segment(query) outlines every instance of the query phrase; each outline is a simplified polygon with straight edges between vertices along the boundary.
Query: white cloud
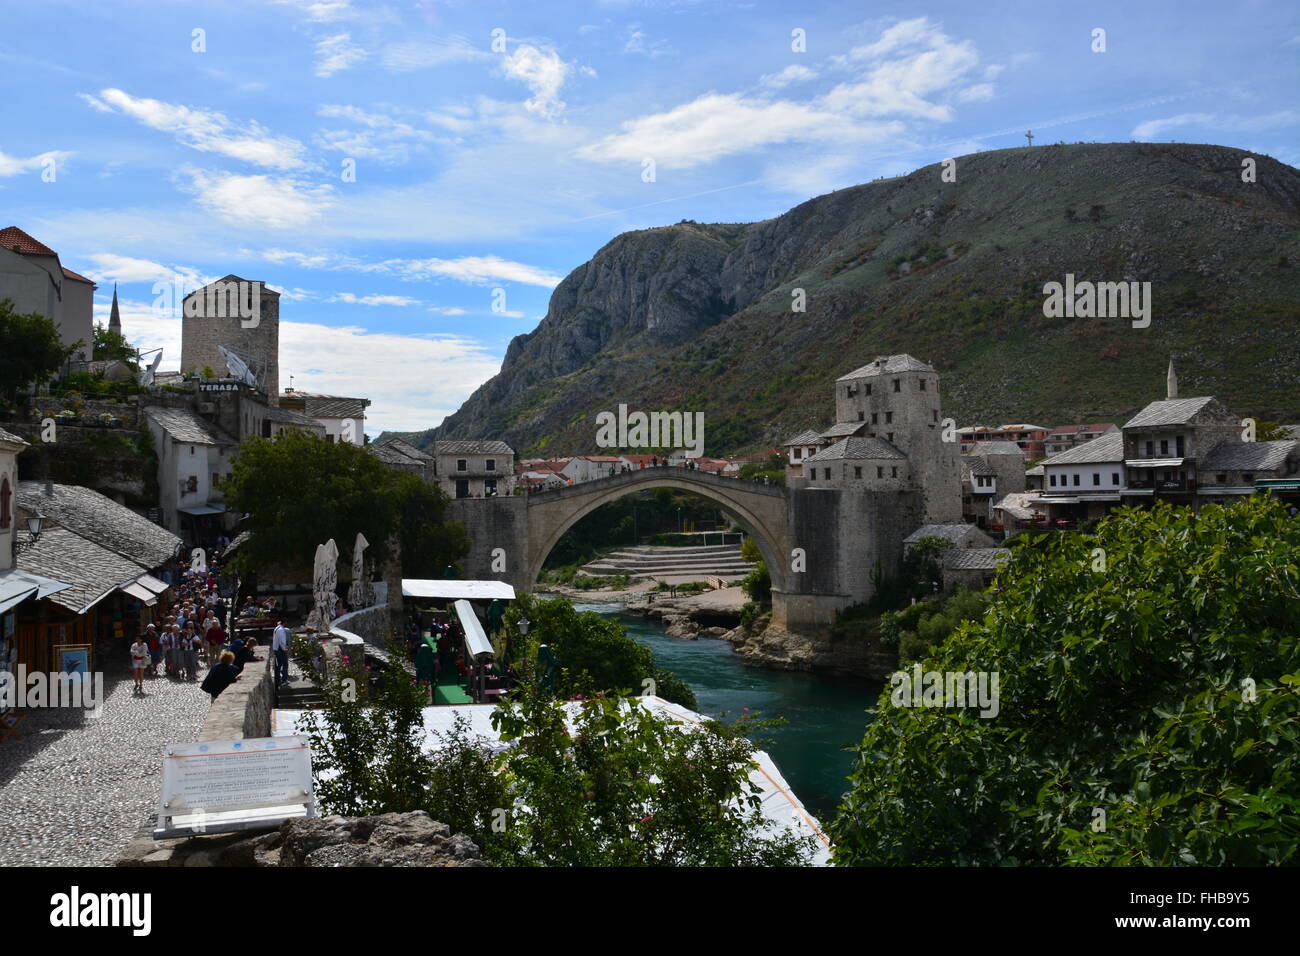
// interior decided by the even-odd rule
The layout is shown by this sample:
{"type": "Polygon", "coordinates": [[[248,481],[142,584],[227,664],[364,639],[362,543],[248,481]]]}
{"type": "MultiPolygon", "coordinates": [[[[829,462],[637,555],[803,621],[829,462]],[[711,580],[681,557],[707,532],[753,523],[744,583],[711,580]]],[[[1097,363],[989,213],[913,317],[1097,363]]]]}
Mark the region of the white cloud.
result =
{"type": "Polygon", "coordinates": [[[200,276],[197,270],[187,267],[169,267],[155,261],[109,253],[96,253],[87,257],[95,263],[94,268],[86,271],[89,277],[100,283],[111,281],[124,283],[137,282],[173,282],[179,277],[187,288],[197,287],[209,281],[200,276]]]}
{"type": "Polygon", "coordinates": [[[456,316],[469,314],[467,310],[459,307],[446,307],[430,306],[428,311],[441,315],[456,316]]]}
{"type": "Polygon", "coordinates": [[[345,292],[337,294],[326,301],[371,306],[385,305],[392,306],[407,306],[420,304],[418,300],[410,297],[394,295],[374,294],[359,297],[354,294],[345,292]]]}
{"type": "MultiPolygon", "coordinates": [[[[597,161],[638,162],[649,156],[658,164],[685,168],[765,146],[784,143],[851,144],[898,135],[904,120],[949,121],[955,114],[946,99],[968,102],[992,97],[992,83],[969,84],[979,65],[979,57],[970,41],[955,41],[926,18],[916,18],[889,26],[876,41],[829,59],[830,69],[850,75],[827,92],[803,101],[755,95],[708,93],[690,102],[624,122],[619,132],[579,148],[577,156],[597,161]]],[[[760,78],[760,87],[770,91],[816,75],[808,68],[797,65],[760,78]]]]}
{"type": "Polygon", "coordinates": [[[273,228],[287,228],[305,225],[320,216],[333,201],[334,189],[329,185],[313,186],[290,178],[274,178],[267,175],[241,175],[222,172],[192,169],[184,171],[190,176],[190,188],[200,204],[223,219],[237,225],[265,226],[273,228]]]}
{"type": "Polygon", "coordinates": [[[548,118],[554,117],[564,109],[565,103],[559,99],[560,92],[572,69],[553,48],[544,50],[528,44],[522,44],[511,53],[502,56],[501,65],[506,77],[524,82],[534,95],[524,103],[526,109],[548,118]]]}
{"type": "Polygon", "coordinates": [[[293,6],[305,14],[308,20],[315,22],[329,22],[345,18],[355,13],[350,4],[350,0],[274,0],[280,4],[293,6]]]}
{"type": "Polygon", "coordinates": [[[138,98],[114,88],[100,90],[98,97],[87,94],[79,94],[84,101],[101,112],[121,112],[154,129],[172,134],[183,144],[199,151],[217,153],[261,166],[284,170],[298,169],[306,165],[303,145],[293,138],[274,136],[254,121],[235,124],[220,112],[188,107],[148,98],[138,98]]]}
{"type": "Polygon", "coordinates": [[[1185,113],[1171,117],[1143,122],[1134,128],[1131,135],[1136,140],[1147,140],[1152,139],[1167,130],[1181,126],[1196,124],[1205,124],[1213,121],[1213,116],[1203,113],[1185,113]]]}
{"type": "Polygon", "coordinates": [[[762,87],[773,90],[780,89],[793,84],[805,82],[815,79],[820,75],[816,71],[800,64],[792,64],[777,72],[762,76],[759,82],[762,87]]]}
{"type": "Polygon", "coordinates": [[[465,37],[456,35],[451,37],[403,41],[389,44],[383,48],[380,57],[383,67],[394,72],[407,72],[458,63],[489,60],[496,55],[472,43],[465,37]]]}
{"type": "Polygon", "coordinates": [[[412,146],[436,141],[437,137],[428,130],[419,129],[390,115],[365,111],[354,106],[324,105],[317,110],[318,115],[326,118],[346,120],[357,124],[362,129],[342,129],[322,130],[316,135],[317,143],[324,148],[339,151],[348,156],[374,158],[384,162],[404,161],[409,157],[412,146]]]}
{"type": "Polygon", "coordinates": [[[367,54],[364,49],[352,43],[350,33],[342,33],[319,40],[316,47],[316,54],[319,59],[315,71],[317,76],[328,77],[337,72],[348,69],[365,59],[367,54]]]}
{"type": "Polygon", "coordinates": [[[413,279],[439,277],[446,277],[469,283],[480,284],[496,281],[503,281],[552,288],[561,281],[561,277],[539,268],[489,255],[485,256],[467,256],[454,259],[431,258],[416,260],[389,260],[375,267],[413,279]]]}
{"type": "Polygon", "coordinates": [[[56,172],[65,159],[71,156],[72,152],[55,150],[45,152],[25,159],[9,156],[0,150],[0,177],[6,177],[41,169],[50,161],[54,162],[56,172]]]}

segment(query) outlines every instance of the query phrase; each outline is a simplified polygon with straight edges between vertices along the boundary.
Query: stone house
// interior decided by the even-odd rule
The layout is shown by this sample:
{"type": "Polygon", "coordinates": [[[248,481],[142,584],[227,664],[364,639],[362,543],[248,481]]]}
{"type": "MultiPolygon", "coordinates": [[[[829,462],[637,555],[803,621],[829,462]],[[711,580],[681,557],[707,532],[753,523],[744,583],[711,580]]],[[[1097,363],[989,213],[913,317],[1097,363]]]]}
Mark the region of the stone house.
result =
{"type": "Polygon", "coordinates": [[[513,448],[501,440],[443,440],[434,442],[431,448],[435,462],[436,475],[443,490],[452,498],[472,498],[513,495],[515,484],[513,448]]]}
{"type": "Polygon", "coordinates": [[[1126,475],[1122,433],[1111,432],[1091,441],[1079,444],[1043,462],[1044,484],[1042,491],[1029,501],[1045,515],[1045,527],[1072,527],[1082,521],[1101,517],[1120,504],[1125,488],[1126,475]]]}
{"type": "Polygon", "coordinates": [[[182,536],[192,546],[208,546],[226,529],[225,508],[220,484],[229,474],[238,441],[187,408],[154,407],[146,409],[146,421],[154,440],[159,462],[159,501],[162,526],[182,536]]]}
{"type": "Polygon", "coordinates": [[[974,443],[968,452],[962,455],[962,509],[963,519],[986,529],[993,523],[992,506],[1002,495],[1025,490],[1024,455],[1015,443],[1003,441],[989,441],[974,443]]]}
{"type": "Polygon", "coordinates": [[[563,475],[572,482],[577,483],[608,477],[611,466],[616,473],[621,469],[623,459],[619,456],[587,455],[589,456],[577,456],[569,460],[562,470],[563,475]]]}
{"type": "Polygon", "coordinates": [[[940,564],[943,592],[948,593],[959,588],[982,590],[988,587],[1000,566],[1011,558],[1011,552],[1009,548],[989,547],[949,549],[940,554],[940,564]]]}
{"type": "Polygon", "coordinates": [[[362,445],[366,443],[364,430],[365,410],[371,403],[369,399],[313,394],[291,389],[280,397],[280,405],[300,412],[324,427],[326,439],[331,442],[347,441],[353,444],[362,445]]]}
{"type": "Polygon", "coordinates": [[[51,320],[58,329],[62,343],[69,346],[81,341],[83,347],[72,356],[75,361],[88,362],[92,357],[93,335],[93,295],[96,287],[93,281],[62,266],[58,253],[15,226],[0,229],[0,300],[11,299],[16,312],[22,314],[37,313],[51,320]]]}
{"type": "Polygon", "coordinates": [[[827,442],[820,437],[820,433],[813,429],[806,429],[787,440],[782,446],[787,456],[787,477],[803,477],[803,462],[826,446],[827,442]]]}
{"type": "Polygon", "coordinates": [[[248,368],[256,379],[258,389],[267,395],[267,405],[276,403],[279,395],[278,358],[280,294],[260,280],[247,280],[231,274],[190,293],[182,300],[182,339],[181,372],[202,375],[207,368],[218,377],[224,377],[228,371],[227,361],[219,350],[223,347],[234,353],[248,368]]]}

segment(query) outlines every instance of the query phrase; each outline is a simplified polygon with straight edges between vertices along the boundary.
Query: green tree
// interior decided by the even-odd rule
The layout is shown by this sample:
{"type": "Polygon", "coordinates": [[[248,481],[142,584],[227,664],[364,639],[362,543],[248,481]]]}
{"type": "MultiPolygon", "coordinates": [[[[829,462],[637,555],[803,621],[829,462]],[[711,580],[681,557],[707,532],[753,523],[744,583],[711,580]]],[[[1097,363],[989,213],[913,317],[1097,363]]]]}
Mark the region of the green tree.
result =
{"type": "Polygon", "coordinates": [[[0,300],[0,342],[4,343],[0,351],[0,392],[10,401],[15,400],[19,389],[29,385],[41,385],[57,372],[67,359],[86,343],[80,341],[70,346],[63,345],[58,328],[53,321],[37,313],[23,314],[15,313],[11,299],[0,300]]]}
{"type": "Polygon", "coordinates": [[[521,617],[530,620],[529,642],[532,647],[548,644],[559,661],[561,672],[555,691],[561,697],[602,692],[641,692],[650,686],[643,683],[650,678],[657,696],[694,708],[698,706],[693,693],[685,681],[657,665],[652,651],[629,636],[621,624],[595,612],[580,612],[565,598],[546,600],[524,594],[511,604],[505,615],[505,628],[514,632],[521,617]]]}
{"type": "Polygon", "coordinates": [[[387,556],[389,536],[400,528],[403,570],[438,578],[444,568],[467,553],[467,541],[460,526],[445,520],[446,495],[408,473],[392,470],[362,447],[345,442],[329,442],[320,436],[294,429],[274,441],[254,437],[242,444],[223,491],[231,509],[246,514],[245,527],[253,533],[236,558],[242,566],[254,569],[280,564],[300,566],[312,562],[316,546],[332,537],[342,550],[350,549],[359,530],[370,543],[366,559],[379,567],[387,556]]]}
{"type": "Polygon", "coordinates": [[[1018,547],[982,620],[961,624],[924,662],[925,670],[999,673],[999,715],[984,719],[973,709],[892,706],[887,688],[857,754],[849,791],[831,828],[839,864],[1295,864],[1300,838],[1300,572],[1300,526],[1275,499],[1257,496],[1229,507],[1122,509],[1089,534],[1058,534],[1039,547],[1018,547]]]}
{"type": "Polygon", "coordinates": [[[754,539],[749,535],[743,539],[740,550],[742,558],[754,565],[741,582],[741,587],[750,601],[762,605],[771,604],[771,581],[770,572],[754,539]]]}
{"type": "Polygon", "coordinates": [[[136,351],[121,333],[114,331],[101,324],[95,324],[94,329],[92,358],[97,361],[102,360],[121,360],[134,364],[136,359],[136,351]]]}

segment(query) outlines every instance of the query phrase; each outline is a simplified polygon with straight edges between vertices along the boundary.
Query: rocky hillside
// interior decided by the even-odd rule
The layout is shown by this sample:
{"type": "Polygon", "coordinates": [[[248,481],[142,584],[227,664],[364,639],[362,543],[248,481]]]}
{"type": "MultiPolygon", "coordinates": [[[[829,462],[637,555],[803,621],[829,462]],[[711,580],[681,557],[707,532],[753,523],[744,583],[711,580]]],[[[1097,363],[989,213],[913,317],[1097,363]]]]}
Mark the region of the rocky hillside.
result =
{"type": "Polygon", "coordinates": [[[832,380],[880,354],[906,351],[934,364],[944,376],[944,409],[961,423],[1121,421],[1149,400],[1162,397],[1166,363],[1174,355],[1184,395],[1214,393],[1242,415],[1300,420],[1300,171],[1259,156],[1256,183],[1241,182],[1243,151],[1206,145],[1125,143],[1015,148],[960,157],[956,183],[941,182],[941,165],[817,197],[772,220],[746,225],[685,223],[620,235],[556,287],[546,317],[532,333],[513,339],[501,370],[436,430],[416,436],[421,443],[437,438],[504,438],[523,454],[594,452],[595,414],[625,402],[634,408],[705,411],[707,452],[722,455],[771,444],[806,426],[830,421],[832,380]],[[1151,282],[1154,307],[1150,328],[1135,329],[1127,319],[1045,318],[1042,287],[1070,273],[1078,280],[1151,282]],[[791,309],[795,289],[806,293],[806,312],[791,309]]]}

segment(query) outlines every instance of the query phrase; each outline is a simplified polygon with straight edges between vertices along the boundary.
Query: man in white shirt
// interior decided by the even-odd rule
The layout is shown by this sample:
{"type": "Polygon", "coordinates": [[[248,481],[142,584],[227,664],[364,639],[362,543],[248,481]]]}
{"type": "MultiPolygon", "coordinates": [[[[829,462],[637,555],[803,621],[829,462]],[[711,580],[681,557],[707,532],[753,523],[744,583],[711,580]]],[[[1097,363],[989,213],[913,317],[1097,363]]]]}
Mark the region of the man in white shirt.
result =
{"type": "Polygon", "coordinates": [[[282,620],[276,626],[273,632],[272,643],[272,649],[275,661],[275,678],[277,686],[288,682],[288,657],[289,633],[282,620]]]}

